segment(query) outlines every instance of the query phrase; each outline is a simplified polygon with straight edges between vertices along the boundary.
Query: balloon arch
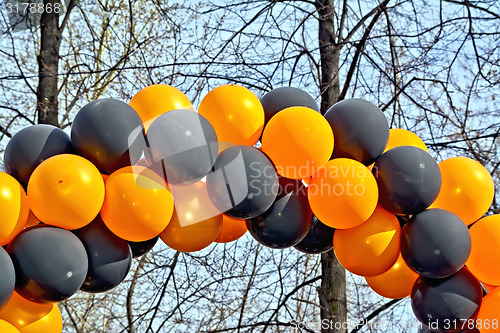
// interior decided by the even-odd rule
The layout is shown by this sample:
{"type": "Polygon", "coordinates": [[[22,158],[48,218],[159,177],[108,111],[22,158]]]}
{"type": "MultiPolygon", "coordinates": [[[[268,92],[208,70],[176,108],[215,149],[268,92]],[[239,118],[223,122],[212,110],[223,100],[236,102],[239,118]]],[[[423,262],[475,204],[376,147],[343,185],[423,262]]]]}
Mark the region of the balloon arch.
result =
{"type": "Polygon", "coordinates": [[[0,172],[2,222],[0,230],[0,267],[0,327],[3,332],[62,332],[62,322],[57,303],[68,298],[79,290],[93,293],[109,291],[123,281],[131,266],[132,258],[147,253],[160,238],[169,247],[182,252],[198,251],[214,243],[233,242],[247,232],[261,244],[276,249],[292,247],[309,254],[318,254],[333,249],[340,263],[351,273],[362,276],[376,293],[389,298],[410,297],[415,316],[432,331],[456,332],[475,327],[482,332],[497,332],[500,313],[500,254],[500,215],[485,216],[493,200],[494,188],[492,177],[480,163],[466,157],[451,157],[437,164],[418,135],[402,129],[390,129],[382,111],[372,103],[361,99],[344,100],[332,106],[323,117],[313,97],[298,88],[286,87],[274,89],[259,99],[249,89],[236,85],[224,85],[209,91],[195,112],[188,98],[175,87],[159,84],[144,88],[133,97],[129,104],[110,98],[90,102],[77,113],[69,135],[52,125],[35,125],[22,129],[11,138],[4,153],[5,172],[0,172]]]}

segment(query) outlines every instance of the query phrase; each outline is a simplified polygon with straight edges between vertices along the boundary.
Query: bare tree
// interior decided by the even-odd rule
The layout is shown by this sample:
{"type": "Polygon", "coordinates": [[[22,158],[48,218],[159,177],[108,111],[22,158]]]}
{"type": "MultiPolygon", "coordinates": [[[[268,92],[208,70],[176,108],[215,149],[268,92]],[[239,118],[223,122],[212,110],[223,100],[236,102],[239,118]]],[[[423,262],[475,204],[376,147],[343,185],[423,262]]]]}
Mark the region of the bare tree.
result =
{"type": "MultiPolygon", "coordinates": [[[[71,1],[63,18],[43,14],[39,25],[22,32],[12,32],[7,16],[2,16],[0,60],[5,68],[0,76],[0,126],[2,146],[17,129],[37,122],[48,123],[67,128],[79,107],[96,98],[110,96],[128,101],[140,88],[153,83],[171,84],[183,90],[196,105],[210,88],[229,82],[245,85],[260,96],[277,86],[290,85],[306,90],[318,99],[323,114],[333,104],[345,98],[360,97],[372,101],[384,111],[391,126],[412,130],[422,137],[437,160],[458,155],[468,156],[484,163],[499,185],[500,175],[499,148],[500,112],[495,102],[499,91],[499,67],[500,10],[498,1],[439,0],[434,2],[393,0],[341,1],[325,0],[220,2],[108,1],[71,1]]],[[[345,322],[351,331],[381,332],[387,329],[366,324],[384,317],[393,322],[408,320],[408,300],[389,301],[373,295],[362,279],[345,272],[331,251],[319,256],[304,255],[292,249],[279,251],[263,248],[248,236],[234,243],[214,246],[197,253],[181,254],[159,244],[151,254],[136,261],[126,281],[109,293],[92,295],[79,293],[63,304],[66,331],[87,332],[164,332],[169,331],[238,332],[253,331],[286,332],[300,327],[303,331],[346,332],[345,322]]],[[[499,203],[497,198],[490,212],[500,213],[499,203]]],[[[397,331],[412,332],[411,326],[397,331]]]]}

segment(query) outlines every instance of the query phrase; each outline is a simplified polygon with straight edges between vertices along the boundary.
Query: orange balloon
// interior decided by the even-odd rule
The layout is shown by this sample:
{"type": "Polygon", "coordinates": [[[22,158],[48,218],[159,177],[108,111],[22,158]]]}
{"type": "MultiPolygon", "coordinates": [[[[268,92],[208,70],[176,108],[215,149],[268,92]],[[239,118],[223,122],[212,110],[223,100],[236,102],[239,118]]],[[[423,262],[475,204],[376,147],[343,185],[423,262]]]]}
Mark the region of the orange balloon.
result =
{"type": "Polygon", "coordinates": [[[262,146],[263,150],[271,159],[275,165],[278,173],[287,178],[296,179],[305,178],[311,176],[317,172],[319,167],[324,166],[329,160],[333,152],[334,140],[333,132],[327,120],[319,113],[307,107],[290,107],[279,112],[272,117],[266,126],[262,138],[262,146]]]}
{"type": "Polygon", "coordinates": [[[228,243],[236,240],[243,236],[247,231],[246,221],[242,220],[234,219],[227,216],[223,215],[222,222],[222,226],[219,234],[215,240],[215,242],[220,243],[228,243]]]}
{"type": "MultiPolygon", "coordinates": [[[[236,146],[236,144],[229,142],[219,142],[218,147],[218,154],[219,154],[223,151],[231,147],[236,146]]],[[[259,147],[255,149],[262,151],[262,149],[263,148],[259,147]]]]}
{"type": "Polygon", "coordinates": [[[369,286],[378,294],[384,297],[395,299],[402,298],[410,295],[414,283],[419,275],[408,267],[401,255],[400,254],[395,264],[387,271],[379,275],[370,277],[364,277],[369,286]]]}
{"type": "Polygon", "coordinates": [[[178,89],[169,85],[161,84],[156,84],[144,88],[135,94],[129,103],[129,104],[139,115],[144,123],[145,123],[166,112],[177,109],[183,109],[194,110],[192,105],[188,98],[178,89]]]}
{"type": "Polygon", "coordinates": [[[0,332],[5,333],[19,333],[20,331],[14,326],[8,322],[0,319],[0,332]]]}
{"type": "Polygon", "coordinates": [[[442,183],[440,192],[434,203],[428,208],[440,208],[445,209],[455,214],[461,218],[467,226],[481,218],[488,210],[493,200],[495,190],[493,180],[487,169],[478,162],[466,157],[452,157],[439,163],[439,167],[442,175],[442,183]]]}
{"type": "Polygon", "coordinates": [[[9,243],[23,228],[27,221],[29,213],[29,205],[28,198],[23,188],[17,180],[9,174],[0,171],[0,214],[1,218],[0,229],[0,246],[3,246],[9,243]]]}
{"type": "Polygon", "coordinates": [[[123,239],[136,242],[145,241],[157,236],[165,229],[172,215],[174,207],[172,195],[166,186],[165,181],[154,172],[146,168],[139,166],[128,166],[120,169],[112,173],[105,182],[106,192],[106,196],[101,211],[101,217],[105,224],[114,234],[123,239]]]}
{"type": "Polygon", "coordinates": [[[378,196],[378,189],[375,178],[368,168],[359,162],[354,160],[344,158],[332,159],[323,167],[319,169],[318,173],[312,176],[310,182],[308,189],[308,194],[309,202],[313,212],[317,218],[325,224],[333,228],[342,229],[346,229],[355,227],[366,221],[372,214],[377,206],[378,196]]]}
{"type": "Polygon", "coordinates": [[[366,222],[354,228],[335,231],[333,244],[336,256],[342,266],[352,273],[363,276],[374,276],[379,275],[389,270],[397,261],[400,251],[400,246],[401,228],[396,216],[390,213],[379,206],[378,205],[374,212],[366,222]]]}
{"type": "Polygon", "coordinates": [[[61,313],[57,305],[52,303],[52,309],[47,315],[36,321],[20,329],[20,333],[61,333],[63,328],[63,323],[61,313]]]}
{"type": "Polygon", "coordinates": [[[175,250],[182,252],[192,252],[201,250],[212,244],[217,237],[222,227],[222,215],[218,215],[214,217],[188,225],[182,226],[175,210],[171,220],[165,230],[159,235],[165,244],[175,250]]]}
{"type": "Polygon", "coordinates": [[[481,219],[478,222],[471,226],[469,230],[471,237],[472,246],[470,255],[466,264],[469,270],[481,281],[491,285],[500,285],[500,215],[496,214],[497,215],[491,215],[481,219]]]}
{"type": "Polygon", "coordinates": [[[174,197],[175,207],[175,211],[169,224],[160,235],[165,244],[174,249],[183,252],[191,252],[198,251],[210,245],[217,238],[222,226],[222,214],[214,205],[208,194],[206,183],[199,181],[193,184],[180,186],[171,185],[171,190],[174,197]]]}
{"type": "Polygon", "coordinates": [[[257,141],[261,135],[264,124],[264,112],[262,104],[256,95],[246,88],[238,85],[231,84],[217,87],[209,92],[202,100],[198,109],[198,113],[204,116],[212,125],[216,132],[219,142],[230,142],[239,145],[248,145],[253,146],[257,141]]]}
{"type": "Polygon", "coordinates": [[[476,321],[476,326],[481,333],[491,333],[500,331],[500,288],[496,288],[493,292],[487,294],[483,299],[476,321]]]}
{"type": "Polygon", "coordinates": [[[41,222],[33,213],[30,209],[29,214],[29,215],[26,223],[24,227],[25,228],[27,228],[36,225],[40,224],[41,222]]]}
{"type": "Polygon", "coordinates": [[[30,200],[31,209],[38,219],[46,223],[70,230],[81,228],[90,223],[98,214],[104,199],[104,183],[99,171],[91,162],[80,156],[68,154],[64,154],[51,157],[40,164],[34,171],[29,180],[28,187],[28,196],[30,200]]]}
{"type": "Polygon", "coordinates": [[[28,300],[19,295],[15,290],[5,307],[0,310],[0,319],[7,321],[19,329],[20,329],[46,316],[53,308],[53,304],[48,304],[36,303],[28,300]]]}
{"type": "Polygon", "coordinates": [[[428,150],[425,144],[421,138],[414,133],[407,130],[401,129],[390,129],[388,142],[384,151],[385,152],[393,148],[401,146],[411,146],[416,147],[428,152],[428,150]]]}
{"type": "Polygon", "coordinates": [[[488,292],[492,292],[497,288],[500,286],[495,286],[487,284],[481,281],[481,283],[488,292]]]}
{"type": "Polygon", "coordinates": [[[184,226],[196,223],[222,214],[220,210],[215,207],[209,195],[206,183],[202,181],[197,181],[196,183],[185,185],[170,185],[170,190],[174,198],[175,208],[179,218],[181,227],[184,226]]]}

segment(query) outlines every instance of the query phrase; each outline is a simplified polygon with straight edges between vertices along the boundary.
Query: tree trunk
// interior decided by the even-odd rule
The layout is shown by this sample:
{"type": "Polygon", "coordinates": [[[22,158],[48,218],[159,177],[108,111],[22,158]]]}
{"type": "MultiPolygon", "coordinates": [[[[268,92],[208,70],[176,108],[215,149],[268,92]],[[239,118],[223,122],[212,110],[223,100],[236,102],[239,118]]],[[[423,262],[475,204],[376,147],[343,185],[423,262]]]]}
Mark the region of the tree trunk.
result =
{"type": "Polygon", "coordinates": [[[321,262],[322,272],[321,287],[318,289],[321,308],[321,328],[323,333],[343,333],[347,332],[347,313],[346,290],[346,275],[345,270],[341,265],[334,254],[333,249],[321,255],[321,262]]]}
{"type": "MultiPolygon", "coordinates": [[[[331,250],[321,255],[321,261],[322,273],[321,286],[318,290],[321,309],[321,328],[323,333],[343,333],[347,332],[346,274],[345,270],[340,264],[335,256],[333,250],[331,250]]],[[[320,84],[321,98],[321,113],[323,114],[334,104],[338,101],[340,93],[340,84],[338,75],[339,63],[339,57],[341,45],[336,42],[337,37],[334,25],[334,17],[335,9],[333,4],[333,0],[316,0],[315,4],[316,6],[319,18],[319,44],[321,67],[321,80],[320,84]]]]}
{"type": "MultiPolygon", "coordinates": [[[[58,75],[57,77],[58,69],[59,52],[61,40],[61,33],[58,26],[59,17],[59,13],[53,10],[49,12],[44,10],[40,22],[41,37],[40,52],[37,57],[39,69],[39,80],[37,92],[37,105],[38,123],[43,124],[50,124],[55,126],[59,126],[58,119],[58,75]]],[[[53,8],[55,3],[60,3],[60,0],[44,0],[44,5],[46,9],[48,4],[53,8]]]]}
{"type": "Polygon", "coordinates": [[[321,113],[323,114],[334,104],[338,101],[340,93],[340,85],[338,73],[340,51],[342,46],[336,42],[337,37],[334,25],[334,17],[335,9],[333,4],[333,0],[316,0],[316,6],[319,18],[319,47],[320,53],[321,75],[320,89],[321,99],[321,113]]]}

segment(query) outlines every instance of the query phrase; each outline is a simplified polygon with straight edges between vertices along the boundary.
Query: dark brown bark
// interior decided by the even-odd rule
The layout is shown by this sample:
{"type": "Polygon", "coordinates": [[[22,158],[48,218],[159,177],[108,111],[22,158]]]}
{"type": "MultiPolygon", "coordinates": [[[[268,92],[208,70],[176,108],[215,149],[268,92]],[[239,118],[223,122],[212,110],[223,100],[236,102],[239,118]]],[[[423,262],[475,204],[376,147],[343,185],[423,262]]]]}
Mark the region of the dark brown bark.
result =
{"type": "Polygon", "coordinates": [[[328,108],[337,102],[340,94],[340,84],[338,75],[339,63],[339,59],[341,47],[337,42],[340,37],[336,33],[334,23],[334,17],[335,9],[333,4],[333,0],[316,0],[315,3],[319,18],[319,47],[320,55],[321,77],[320,87],[321,101],[321,111],[323,115],[328,109],[328,108]]]}
{"type": "MultiPolygon", "coordinates": [[[[341,47],[338,41],[342,37],[336,34],[334,23],[334,17],[335,11],[333,0],[316,0],[315,3],[319,18],[319,44],[321,67],[321,80],[320,84],[321,98],[321,113],[324,114],[328,109],[332,105],[338,101],[340,92],[340,84],[338,75],[339,63],[339,58],[341,47]]],[[[321,308],[321,327],[323,333],[346,333],[345,325],[347,321],[346,284],[346,276],[345,269],[340,265],[332,249],[328,252],[321,255],[321,264],[322,270],[321,285],[318,289],[319,297],[321,308]]],[[[342,15],[345,15],[345,5],[342,15]]]]}
{"type": "Polygon", "coordinates": [[[345,270],[338,261],[333,251],[333,249],[321,255],[322,278],[321,282],[321,286],[318,290],[321,309],[321,328],[323,333],[343,333],[347,332],[347,314],[346,291],[346,274],[345,270]]]}
{"type": "MultiPolygon", "coordinates": [[[[319,19],[319,44],[321,67],[321,80],[320,84],[321,100],[321,113],[325,114],[330,106],[345,98],[349,86],[365,44],[373,27],[390,0],[385,0],[367,14],[343,38],[342,33],[347,15],[347,0],[343,0],[342,11],[336,14],[333,0],[316,0],[315,4],[319,19]],[[371,16],[371,21],[357,45],[353,59],[345,80],[342,92],[340,90],[339,70],[340,52],[343,46],[365,22],[371,16]],[[334,22],[334,17],[340,17],[337,31],[334,22]]],[[[346,272],[335,256],[334,251],[330,251],[321,255],[322,278],[321,286],[318,290],[321,308],[321,325],[323,333],[347,333],[346,272]]]]}
{"type": "MultiPolygon", "coordinates": [[[[61,33],[58,26],[59,14],[54,11],[45,11],[41,17],[40,24],[41,38],[40,53],[37,57],[39,69],[39,80],[37,92],[37,107],[38,123],[43,124],[50,124],[58,127],[58,102],[57,98],[58,94],[58,64],[61,39],[61,33]]],[[[60,3],[60,0],[44,0],[45,9],[49,3],[52,7],[56,3],[60,3]]]]}

